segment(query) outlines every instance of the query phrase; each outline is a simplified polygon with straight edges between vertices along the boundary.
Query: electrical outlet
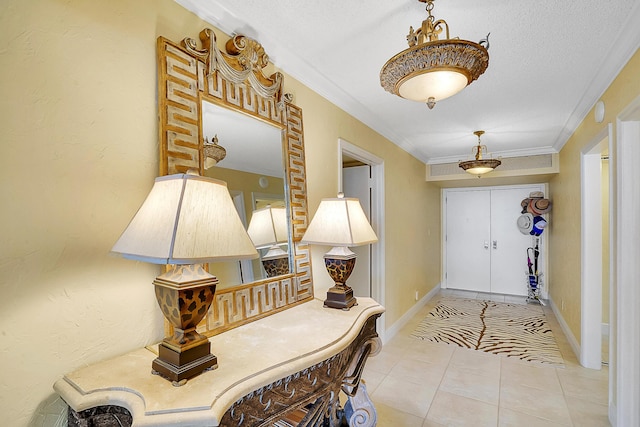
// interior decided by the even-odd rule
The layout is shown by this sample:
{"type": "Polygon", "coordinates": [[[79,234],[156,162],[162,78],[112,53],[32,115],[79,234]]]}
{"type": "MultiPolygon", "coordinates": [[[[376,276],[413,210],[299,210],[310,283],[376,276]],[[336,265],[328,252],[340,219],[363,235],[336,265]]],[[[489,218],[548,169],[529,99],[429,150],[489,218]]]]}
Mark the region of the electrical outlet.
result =
{"type": "Polygon", "coordinates": [[[419,294],[417,290],[415,292],[415,301],[418,301],[419,299],[419,294]]]}

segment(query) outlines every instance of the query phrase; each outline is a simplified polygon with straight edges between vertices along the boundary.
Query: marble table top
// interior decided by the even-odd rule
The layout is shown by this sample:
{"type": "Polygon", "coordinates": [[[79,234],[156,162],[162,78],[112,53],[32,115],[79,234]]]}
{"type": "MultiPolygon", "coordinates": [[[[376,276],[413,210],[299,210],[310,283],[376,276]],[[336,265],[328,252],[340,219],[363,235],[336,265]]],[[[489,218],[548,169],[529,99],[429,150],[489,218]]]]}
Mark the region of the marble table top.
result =
{"type": "Polygon", "coordinates": [[[247,393],[318,363],[342,351],[355,339],[368,318],[385,310],[371,298],[358,298],[358,305],[347,311],[324,308],[321,300],[313,300],[210,338],[212,353],[218,357],[218,368],[190,379],[185,385],[176,388],[168,381],[151,373],[151,363],[157,356],[157,345],[136,350],[118,357],[100,362],[67,374],[53,385],[56,392],[76,411],[104,405],[115,405],[127,408],[131,413],[136,426],[188,425],[193,426],[217,426],[222,416],[232,404],[247,393]]]}

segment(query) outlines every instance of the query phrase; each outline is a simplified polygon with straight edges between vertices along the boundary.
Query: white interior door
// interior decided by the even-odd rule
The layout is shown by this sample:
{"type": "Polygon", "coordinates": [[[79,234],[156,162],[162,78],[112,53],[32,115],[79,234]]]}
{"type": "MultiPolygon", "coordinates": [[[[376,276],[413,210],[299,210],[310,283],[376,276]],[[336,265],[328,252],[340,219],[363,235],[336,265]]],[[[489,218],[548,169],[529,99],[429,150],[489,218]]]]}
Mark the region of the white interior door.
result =
{"type": "Polygon", "coordinates": [[[490,192],[486,190],[473,190],[469,191],[453,191],[447,192],[445,200],[446,208],[446,228],[445,232],[446,256],[446,288],[490,292],[491,279],[490,274],[490,259],[491,255],[490,246],[490,192]]]}
{"type": "MultiPolygon", "coordinates": [[[[446,225],[445,236],[446,263],[445,268],[445,282],[447,288],[525,296],[527,295],[527,248],[534,247],[535,241],[532,236],[522,234],[517,227],[517,220],[521,213],[521,201],[529,196],[531,191],[544,191],[544,185],[451,190],[445,192],[446,225]]],[[[544,272],[542,239],[539,245],[538,270],[544,272]]]]}
{"type": "MultiPolygon", "coordinates": [[[[371,223],[370,165],[363,166],[359,166],[343,168],[343,192],[346,197],[353,197],[358,198],[365,214],[371,223]]],[[[372,297],[371,282],[371,245],[366,245],[349,248],[357,255],[356,264],[350,277],[347,281],[348,286],[352,288],[355,296],[368,297],[372,297]]]]}
{"type": "MultiPolygon", "coordinates": [[[[528,187],[497,189],[491,189],[491,292],[495,293],[527,296],[527,283],[525,275],[528,271],[527,266],[527,248],[534,247],[535,240],[532,236],[522,234],[517,227],[517,220],[521,213],[521,201],[529,196],[531,191],[543,191],[542,185],[538,187],[528,187]]],[[[545,271],[542,262],[543,258],[541,253],[538,259],[538,271],[545,271]]]]}

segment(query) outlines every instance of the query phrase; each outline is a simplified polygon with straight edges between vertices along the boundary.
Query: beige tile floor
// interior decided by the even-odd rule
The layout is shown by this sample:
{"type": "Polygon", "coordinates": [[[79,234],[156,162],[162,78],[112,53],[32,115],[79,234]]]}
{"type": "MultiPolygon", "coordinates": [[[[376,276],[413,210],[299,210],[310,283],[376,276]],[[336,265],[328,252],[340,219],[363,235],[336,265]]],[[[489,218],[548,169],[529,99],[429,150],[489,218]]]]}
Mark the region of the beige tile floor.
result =
{"type": "Polygon", "coordinates": [[[411,338],[410,334],[443,294],[510,302],[524,303],[523,298],[506,296],[443,290],[426,305],[391,341],[384,345],[381,352],[368,360],[363,377],[369,394],[376,407],[379,427],[500,426],[521,426],[525,427],[546,426],[609,426],[607,414],[608,370],[605,365],[602,370],[585,369],[580,366],[552,311],[545,306],[547,317],[566,365],[558,368],[537,364],[440,343],[436,344],[411,338]]]}

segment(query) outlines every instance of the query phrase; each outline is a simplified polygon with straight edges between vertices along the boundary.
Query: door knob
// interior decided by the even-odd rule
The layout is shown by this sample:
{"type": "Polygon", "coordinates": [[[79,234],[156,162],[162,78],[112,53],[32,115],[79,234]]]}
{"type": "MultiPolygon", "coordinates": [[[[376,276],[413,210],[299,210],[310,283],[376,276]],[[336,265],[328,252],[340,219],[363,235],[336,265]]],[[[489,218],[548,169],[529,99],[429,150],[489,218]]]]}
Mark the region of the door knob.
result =
{"type": "Polygon", "coordinates": [[[497,249],[497,240],[494,240],[493,243],[493,249],[497,249]]]}
{"type": "Polygon", "coordinates": [[[486,240],[484,243],[484,248],[487,249],[489,248],[489,244],[486,240]]]}

